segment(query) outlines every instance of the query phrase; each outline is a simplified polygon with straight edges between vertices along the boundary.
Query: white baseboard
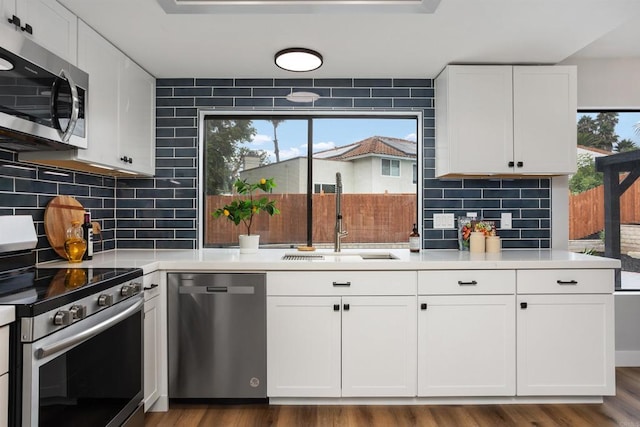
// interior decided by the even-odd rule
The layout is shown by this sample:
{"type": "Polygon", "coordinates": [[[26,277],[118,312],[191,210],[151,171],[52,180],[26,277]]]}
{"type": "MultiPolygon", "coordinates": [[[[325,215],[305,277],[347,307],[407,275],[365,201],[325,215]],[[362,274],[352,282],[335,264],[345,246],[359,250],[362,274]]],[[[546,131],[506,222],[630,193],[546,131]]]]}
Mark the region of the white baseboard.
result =
{"type": "Polygon", "coordinates": [[[615,351],[615,363],[616,367],[640,367],[640,351],[615,351]]]}

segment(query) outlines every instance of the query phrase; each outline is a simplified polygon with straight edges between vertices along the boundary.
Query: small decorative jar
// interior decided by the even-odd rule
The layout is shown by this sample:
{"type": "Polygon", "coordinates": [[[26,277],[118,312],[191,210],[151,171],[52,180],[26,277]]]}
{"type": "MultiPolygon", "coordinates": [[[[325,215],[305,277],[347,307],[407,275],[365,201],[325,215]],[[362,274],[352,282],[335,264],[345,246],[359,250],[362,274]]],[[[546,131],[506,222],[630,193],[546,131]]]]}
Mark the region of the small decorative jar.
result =
{"type": "Polygon", "coordinates": [[[66,237],[64,245],[64,250],[69,262],[74,263],[82,262],[82,259],[87,247],[86,241],[83,237],[83,231],[80,225],[80,221],[73,220],[71,226],[66,231],[66,237]]]}
{"type": "Polygon", "coordinates": [[[501,241],[499,236],[487,236],[486,239],[485,246],[486,252],[491,253],[497,253],[501,251],[501,241]]]}
{"type": "Polygon", "coordinates": [[[470,237],[470,252],[485,252],[485,234],[482,232],[471,232],[470,237]]]}

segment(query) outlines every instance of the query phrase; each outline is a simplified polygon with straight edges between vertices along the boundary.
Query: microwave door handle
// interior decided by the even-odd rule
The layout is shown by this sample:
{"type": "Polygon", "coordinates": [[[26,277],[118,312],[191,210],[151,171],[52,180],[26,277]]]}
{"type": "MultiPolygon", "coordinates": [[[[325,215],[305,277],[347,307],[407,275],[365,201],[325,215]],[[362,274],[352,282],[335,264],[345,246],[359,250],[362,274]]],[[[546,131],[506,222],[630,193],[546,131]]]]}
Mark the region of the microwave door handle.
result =
{"type": "Polygon", "coordinates": [[[138,310],[144,304],[144,300],[141,299],[132,306],[108,319],[77,334],[52,344],[41,347],[35,350],[35,357],[38,359],[42,359],[50,355],[58,353],[68,348],[85,341],[95,336],[119,322],[125,319],[138,310]]]}
{"type": "MultiPolygon", "coordinates": [[[[60,130],[60,135],[63,142],[68,142],[73,133],[79,117],[79,98],[77,88],[74,82],[69,74],[63,69],[62,69],[60,73],[60,77],[66,79],[71,89],[72,103],[71,116],[65,130],[60,130]]],[[[53,91],[52,96],[57,96],[57,91],[53,91]]]]}

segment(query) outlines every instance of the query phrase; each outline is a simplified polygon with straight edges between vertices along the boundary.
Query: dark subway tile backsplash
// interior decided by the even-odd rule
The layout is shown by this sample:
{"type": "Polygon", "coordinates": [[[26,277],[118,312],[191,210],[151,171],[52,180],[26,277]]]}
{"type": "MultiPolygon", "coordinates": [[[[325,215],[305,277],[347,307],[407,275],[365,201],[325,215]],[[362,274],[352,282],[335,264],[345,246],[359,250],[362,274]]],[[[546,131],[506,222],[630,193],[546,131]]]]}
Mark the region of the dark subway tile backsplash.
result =
{"type": "Polygon", "coordinates": [[[464,179],[442,180],[434,178],[435,148],[434,92],[432,79],[329,78],[323,79],[301,78],[286,79],[216,78],[172,78],[157,80],[156,93],[156,176],[152,178],[112,178],[72,171],[65,176],[47,174],[58,169],[28,165],[27,169],[17,169],[12,166],[26,166],[17,161],[17,154],[0,150],[0,214],[33,214],[39,234],[38,261],[60,258],[50,248],[44,234],[42,221],[46,205],[56,194],[75,195],[92,213],[93,219],[101,224],[102,240],[95,244],[97,251],[119,248],[156,249],[196,249],[198,237],[197,221],[198,213],[198,114],[201,109],[228,112],[236,110],[306,111],[330,109],[334,111],[421,111],[423,115],[423,198],[422,227],[423,247],[429,249],[454,249],[458,247],[456,230],[433,230],[433,213],[452,213],[458,217],[474,211],[481,217],[499,220],[501,212],[512,212],[513,230],[501,230],[504,248],[549,248],[551,243],[550,179],[464,179]],[[313,103],[292,103],[285,98],[293,89],[317,92],[322,96],[313,103]]]}

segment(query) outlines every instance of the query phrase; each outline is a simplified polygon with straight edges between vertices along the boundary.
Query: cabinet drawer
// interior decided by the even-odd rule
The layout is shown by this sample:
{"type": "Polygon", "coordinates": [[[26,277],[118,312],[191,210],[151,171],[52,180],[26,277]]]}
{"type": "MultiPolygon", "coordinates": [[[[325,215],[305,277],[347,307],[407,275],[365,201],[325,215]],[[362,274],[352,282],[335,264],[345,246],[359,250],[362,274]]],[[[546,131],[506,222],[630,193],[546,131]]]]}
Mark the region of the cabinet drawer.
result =
{"type": "Polygon", "coordinates": [[[467,294],[514,294],[516,277],[515,270],[451,270],[447,271],[422,271],[418,272],[418,295],[444,295],[467,294]]]}
{"type": "Polygon", "coordinates": [[[561,294],[584,293],[613,293],[615,285],[614,274],[614,270],[610,269],[586,269],[582,270],[572,269],[555,269],[551,270],[517,270],[517,294],[545,294],[554,293],[561,294]]]}
{"type": "Polygon", "coordinates": [[[402,271],[398,272],[382,271],[373,272],[365,271],[333,271],[331,272],[271,272],[267,273],[267,295],[325,295],[329,296],[340,295],[416,295],[416,271],[402,271]]]}
{"type": "Polygon", "coordinates": [[[5,326],[0,328],[0,375],[4,374],[4,373],[8,372],[9,362],[8,364],[9,356],[9,326],[5,326]]]}

